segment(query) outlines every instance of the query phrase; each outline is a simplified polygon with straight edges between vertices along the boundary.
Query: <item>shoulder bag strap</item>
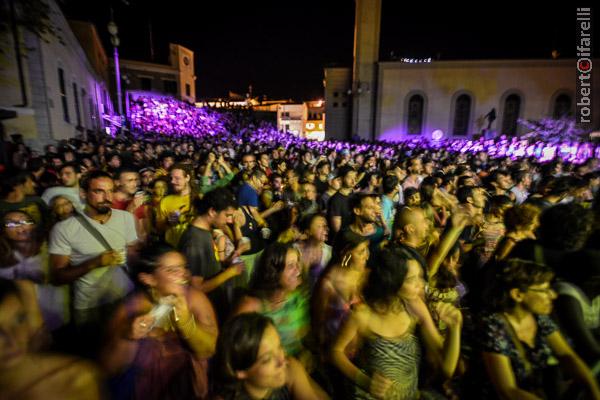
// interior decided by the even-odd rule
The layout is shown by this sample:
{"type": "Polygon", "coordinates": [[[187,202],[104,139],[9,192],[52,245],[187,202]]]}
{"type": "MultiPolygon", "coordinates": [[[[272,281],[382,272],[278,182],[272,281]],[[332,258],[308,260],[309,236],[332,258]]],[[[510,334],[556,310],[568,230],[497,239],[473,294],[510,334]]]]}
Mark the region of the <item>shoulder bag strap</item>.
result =
{"type": "Polygon", "coordinates": [[[99,243],[108,251],[114,250],[110,245],[103,235],[88,221],[84,215],[78,213],[74,216],[80,223],[99,243]]]}

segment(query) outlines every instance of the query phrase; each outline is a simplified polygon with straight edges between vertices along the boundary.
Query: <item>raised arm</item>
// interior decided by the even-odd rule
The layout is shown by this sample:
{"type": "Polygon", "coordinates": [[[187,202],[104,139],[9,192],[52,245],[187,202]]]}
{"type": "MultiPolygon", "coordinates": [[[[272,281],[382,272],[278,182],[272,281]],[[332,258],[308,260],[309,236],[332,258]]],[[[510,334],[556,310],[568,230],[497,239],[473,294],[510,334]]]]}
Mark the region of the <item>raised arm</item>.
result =
{"type": "Polygon", "coordinates": [[[194,352],[197,358],[210,358],[215,352],[218,329],[215,312],[209,300],[202,292],[190,287],[187,292],[187,296],[178,296],[175,304],[176,320],[177,329],[189,345],[194,352]]]}
{"type": "Polygon", "coordinates": [[[467,215],[464,213],[457,210],[452,216],[450,228],[443,234],[438,245],[431,253],[428,258],[429,274],[430,276],[434,276],[437,272],[442,262],[445,258],[460,236],[464,228],[467,221],[467,215]]]}
{"type": "Polygon", "coordinates": [[[441,302],[438,306],[437,311],[440,318],[448,327],[448,336],[444,339],[438,330],[425,303],[419,298],[410,303],[409,308],[419,319],[420,329],[427,350],[434,361],[442,371],[444,376],[448,378],[452,377],[456,369],[460,354],[460,337],[462,325],[462,315],[459,310],[450,304],[441,302]]]}

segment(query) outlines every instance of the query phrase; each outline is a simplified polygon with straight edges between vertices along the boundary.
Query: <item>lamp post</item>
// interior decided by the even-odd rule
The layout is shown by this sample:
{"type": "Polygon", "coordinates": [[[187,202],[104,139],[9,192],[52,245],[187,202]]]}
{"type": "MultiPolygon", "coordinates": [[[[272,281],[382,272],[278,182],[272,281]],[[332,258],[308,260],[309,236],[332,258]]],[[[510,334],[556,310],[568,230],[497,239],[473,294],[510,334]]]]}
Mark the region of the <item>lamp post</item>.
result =
{"type": "Polygon", "coordinates": [[[112,38],[110,39],[114,49],[114,61],[116,81],[118,112],[122,123],[124,119],[122,102],[121,81],[118,48],[120,41],[118,35],[118,28],[115,22],[113,21],[111,15],[111,20],[108,24],[107,28],[112,38]]]}

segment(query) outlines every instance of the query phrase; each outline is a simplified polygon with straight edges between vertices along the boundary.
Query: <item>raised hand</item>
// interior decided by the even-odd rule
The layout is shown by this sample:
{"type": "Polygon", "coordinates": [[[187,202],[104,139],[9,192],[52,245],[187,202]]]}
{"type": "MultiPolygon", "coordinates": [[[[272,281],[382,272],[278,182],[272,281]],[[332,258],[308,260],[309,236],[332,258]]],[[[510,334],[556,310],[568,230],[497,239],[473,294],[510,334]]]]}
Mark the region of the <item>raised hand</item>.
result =
{"type": "Polygon", "coordinates": [[[154,324],[154,319],[151,314],[146,314],[139,316],[133,320],[131,327],[130,334],[130,339],[137,340],[145,338],[152,328],[153,322],[154,324]]]}
{"type": "Polygon", "coordinates": [[[441,321],[443,321],[448,327],[453,328],[459,328],[462,324],[462,315],[461,311],[449,303],[439,302],[436,307],[436,310],[441,321]]]}

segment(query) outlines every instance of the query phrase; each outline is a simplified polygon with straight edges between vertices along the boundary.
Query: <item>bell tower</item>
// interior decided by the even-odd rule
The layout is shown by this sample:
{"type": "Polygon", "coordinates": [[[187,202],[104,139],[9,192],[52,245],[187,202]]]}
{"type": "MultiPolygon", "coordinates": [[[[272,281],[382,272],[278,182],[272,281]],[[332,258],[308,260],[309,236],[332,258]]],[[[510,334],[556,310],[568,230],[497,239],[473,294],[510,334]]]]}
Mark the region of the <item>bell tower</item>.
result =
{"type": "Polygon", "coordinates": [[[377,64],[379,56],[379,48],[381,17],[382,0],[355,0],[356,7],[355,14],[355,26],[352,83],[352,136],[357,136],[363,139],[374,139],[375,102],[377,87],[377,64]]]}

